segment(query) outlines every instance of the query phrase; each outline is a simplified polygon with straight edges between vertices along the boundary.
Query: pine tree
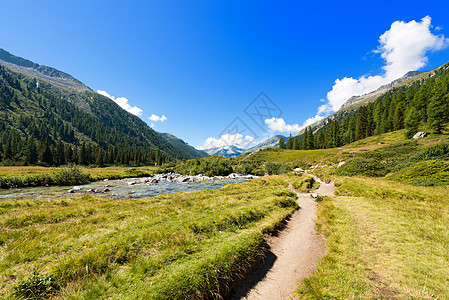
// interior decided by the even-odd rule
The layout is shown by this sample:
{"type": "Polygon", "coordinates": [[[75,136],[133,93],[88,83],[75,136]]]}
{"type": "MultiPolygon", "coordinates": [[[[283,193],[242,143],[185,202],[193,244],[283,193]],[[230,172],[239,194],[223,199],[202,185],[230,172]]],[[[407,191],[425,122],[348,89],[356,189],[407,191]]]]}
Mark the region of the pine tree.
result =
{"type": "Polygon", "coordinates": [[[12,159],[11,138],[11,137],[9,134],[5,147],[4,146],[3,156],[3,160],[5,160],[12,159]]]}
{"type": "Polygon", "coordinates": [[[290,133],[290,135],[287,142],[286,147],[288,149],[293,149],[293,139],[291,135],[290,133]]]}
{"type": "Polygon", "coordinates": [[[406,128],[405,134],[407,138],[411,138],[418,130],[419,119],[419,115],[415,107],[412,107],[408,112],[404,122],[405,130],[406,128]]]}
{"type": "Polygon", "coordinates": [[[441,133],[443,128],[443,124],[447,121],[447,97],[448,97],[447,93],[447,89],[439,78],[435,79],[435,84],[432,91],[432,96],[429,103],[427,111],[428,117],[428,122],[430,126],[434,131],[436,133],[441,133]]]}
{"type": "Polygon", "coordinates": [[[78,160],[78,164],[81,165],[86,165],[88,164],[88,160],[85,142],[83,142],[79,150],[78,160]]]}
{"type": "Polygon", "coordinates": [[[49,165],[53,165],[54,164],[52,151],[51,151],[49,143],[49,137],[47,136],[41,144],[41,146],[39,154],[39,159],[40,161],[49,165]]]}
{"type": "Polygon", "coordinates": [[[356,123],[355,139],[358,140],[362,139],[366,137],[367,121],[367,114],[366,107],[362,106],[359,110],[357,114],[356,123]]]}
{"type": "Polygon", "coordinates": [[[295,150],[299,150],[300,148],[300,144],[299,140],[297,136],[295,136],[293,140],[293,149],[295,150]]]}
{"type": "Polygon", "coordinates": [[[24,155],[27,159],[27,162],[30,164],[35,164],[37,161],[38,157],[38,153],[33,133],[27,139],[24,149],[24,155]]]}
{"type": "Polygon", "coordinates": [[[61,140],[58,140],[54,157],[55,163],[56,165],[61,166],[59,165],[64,165],[66,162],[65,156],[64,145],[61,140]]]}
{"type": "Polygon", "coordinates": [[[285,149],[286,147],[285,143],[284,138],[285,137],[281,136],[278,142],[279,148],[280,149],[285,149]]]}
{"type": "Polygon", "coordinates": [[[404,119],[402,107],[399,104],[396,108],[394,115],[393,122],[393,130],[398,130],[403,128],[404,126],[404,119]]]}

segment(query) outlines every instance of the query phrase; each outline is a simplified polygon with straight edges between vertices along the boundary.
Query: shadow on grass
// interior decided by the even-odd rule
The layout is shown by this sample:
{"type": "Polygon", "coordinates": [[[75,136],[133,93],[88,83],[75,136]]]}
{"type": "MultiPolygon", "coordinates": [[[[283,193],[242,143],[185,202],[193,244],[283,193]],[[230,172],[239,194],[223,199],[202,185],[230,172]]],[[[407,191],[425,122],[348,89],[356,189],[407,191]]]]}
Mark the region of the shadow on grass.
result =
{"type": "Polygon", "coordinates": [[[267,249],[264,257],[259,264],[249,271],[246,277],[244,278],[232,288],[229,294],[225,299],[230,300],[235,300],[240,299],[244,297],[248,294],[251,289],[255,287],[257,283],[264,279],[268,272],[272,267],[277,258],[277,256],[271,251],[269,246],[267,244],[267,249]]]}

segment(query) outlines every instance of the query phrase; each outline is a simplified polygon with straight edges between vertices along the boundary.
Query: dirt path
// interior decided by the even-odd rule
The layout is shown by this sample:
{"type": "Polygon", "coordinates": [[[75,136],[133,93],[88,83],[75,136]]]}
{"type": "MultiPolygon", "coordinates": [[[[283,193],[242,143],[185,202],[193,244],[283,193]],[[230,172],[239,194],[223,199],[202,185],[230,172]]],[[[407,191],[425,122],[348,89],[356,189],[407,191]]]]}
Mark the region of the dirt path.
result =
{"type": "MultiPolygon", "coordinates": [[[[269,251],[265,259],[264,263],[247,278],[234,290],[229,299],[268,299],[272,300],[279,299],[290,299],[292,293],[296,288],[301,280],[311,275],[316,266],[317,261],[325,254],[325,246],[324,239],[316,235],[315,227],[316,207],[316,203],[311,194],[305,193],[297,192],[300,209],[293,214],[285,229],[280,232],[278,236],[274,237],[269,237],[268,241],[269,247],[269,251]]],[[[335,188],[333,183],[328,184],[321,182],[320,188],[312,193],[315,194],[326,195],[333,196],[335,188]]]]}

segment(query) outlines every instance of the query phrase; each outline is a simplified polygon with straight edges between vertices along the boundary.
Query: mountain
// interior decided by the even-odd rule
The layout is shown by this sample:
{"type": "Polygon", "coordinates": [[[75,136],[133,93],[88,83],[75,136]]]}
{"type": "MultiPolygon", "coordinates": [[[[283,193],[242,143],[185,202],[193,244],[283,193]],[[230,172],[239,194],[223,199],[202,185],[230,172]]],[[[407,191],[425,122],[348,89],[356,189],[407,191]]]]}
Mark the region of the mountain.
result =
{"type": "MultiPolygon", "coordinates": [[[[278,148],[279,139],[282,137],[283,137],[282,135],[276,135],[267,139],[255,146],[251,148],[247,149],[246,153],[247,152],[254,152],[258,151],[262,149],[271,148],[278,148]]],[[[289,138],[284,136],[284,138],[285,141],[289,140],[287,139],[289,138]]]]}
{"type": "Polygon", "coordinates": [[[191,157],[205,157],[209,155],[206,152],[195,149],[194,147],[188,144],[181,139],[180,139],[173,135],[169,133],[160,133],[161,137],[162,137],[175,148],[181,151],[186,155],[190,156],[191,157]]]}
{"type": "MultiPolygon", "coordinates": [[[[369,103],[376,101],[380,96],[384,95],[388,92],[395,88],[402,86],[410,85],[414,82],[427,78],[436,72],[439,68],[431,71],[424,72],[416,71],[411,71],[407,73],[402,77],[388,84],[382,86],[376,90],[367,94],[352,97],[347,100],[338,111],[327,117],[310,125],[313,131],[316,131],[328,124],[332,120],[336,119],[340,119],[356,111],[360,107],[369,103]]],[[[302,129],[297,135],[302,135],[305,129],[302,129]]]]}
{"type": "Polygon", "coordinates": [[[208,149],[204,150],[208,155],[213,156],[232,157],[240,156],[241,155],[245,153],[246,151],[245,149],[241,148],[231,145],[232,146],[227,146],[215,148],[208,149]]]}
{"type": "Polygon", "coordinates": [[[40,65],[23,58],[15,56],[0,48],[0,150],[12,143],[13,152],[11,160],[19,160],[25,139],[32,135],[39,141],[48,138],[51,147],[56,145],[57,141],[62,141],[65,145],[80,146],[84,143],[93,148],[98,147],[104,151],[114,148],[114,155],[122,155],[120,162],[128,161],[133,157],[148,155],[152,157],[157,153],[167,161],[177,159],[204,157],[204,153],[189,146],[179,139],[171,135],[161,134],[152,129],[138,117],[124,110],[112,100],[93,91],[81,82],[68,74],[53,68],[40,65]]]}

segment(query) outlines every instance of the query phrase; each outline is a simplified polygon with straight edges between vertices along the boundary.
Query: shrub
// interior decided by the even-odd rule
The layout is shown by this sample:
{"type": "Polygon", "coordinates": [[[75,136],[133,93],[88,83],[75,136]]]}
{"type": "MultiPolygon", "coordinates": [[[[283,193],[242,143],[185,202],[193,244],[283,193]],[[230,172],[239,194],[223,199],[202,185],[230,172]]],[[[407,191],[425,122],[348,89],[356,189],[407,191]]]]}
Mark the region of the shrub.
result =
{"type": "Polygon", "coordinates": [[[319,183],[315,181],[315,180],[313,177],[309,176],[303,176],[303,177],[296,181],[292,184],[295,189],[298,189],[304,192],[308,192],[313,189],[315,189],[319,187],[319,183]]]}
{"type": "Polygon", "coordinates": [[[13,290],[13,294],[18,298],[33,299],[46,299],[57,291],[59,288],[55,281],[53,277],[44,275],[39,273],[38,271],[34,271],[32,275],[27,279],[16,284],[13,290]]]}
{"type": "Polygon", "coordinates": [[[60,169],[60,170],[53,175],[53,182],[58,185],[70,185],[83,184],[88,183],[91,179],[91,175],[88,173],[83,173],[80,167],[76,166],[77,165],[72,165],[72,166],[60,169]]]}
{"type": "Polygon", "coordinates": [[[449,160],[449,144],[439,144],[426,148],[426,150],[421,153],[417,154],[413,159],[413,160],[418,161],[429,160],[440,159],[445,160],[449,160]]]}
{"type": "Polygon", "coordinates": [[[265,165],[265,172],[269,175],[277,175],[286,173],[291,171],[292,170],[290,166],[284,164],[268,162],[265,165]]]}
{"type": "Polygon", "coordinates": [[[338,168],[336,173],[340,176],[354,176],[359,175],[373,177],[381,177],[387,175],[387,170],[384,164],[377,160],[359,157],[355,157],[347,160],[346,163],[338,168]]]}
{"type": "Polygon", "coordinates": [[[389,179],[401,182],[406,182],[415,185],[426,186],[441,185],[445,185],[449,184],[449,162],[441,160],[431,160],[429,161],[422,161],[403,169],[396,173],[389,176],[389,179]]]}

